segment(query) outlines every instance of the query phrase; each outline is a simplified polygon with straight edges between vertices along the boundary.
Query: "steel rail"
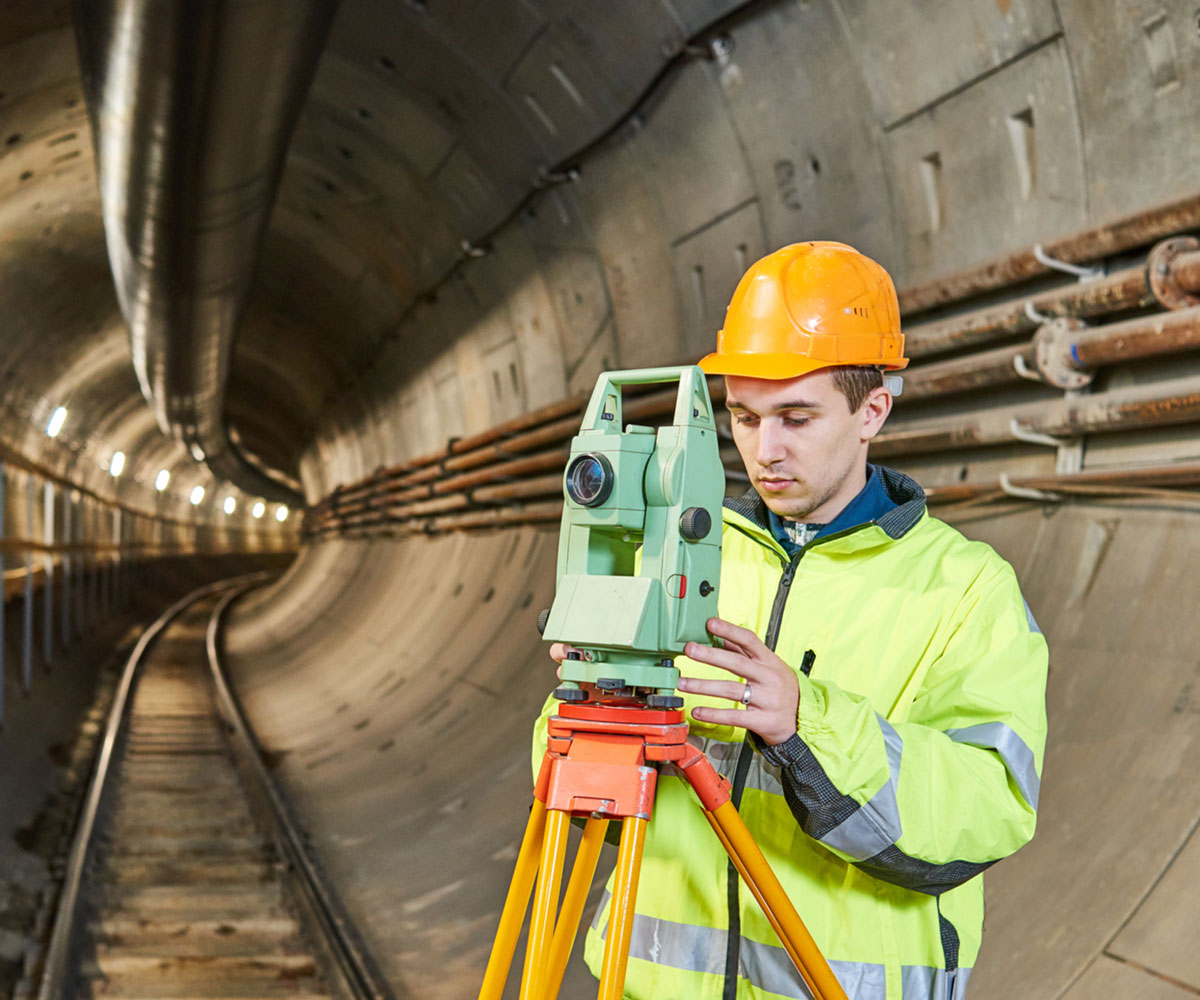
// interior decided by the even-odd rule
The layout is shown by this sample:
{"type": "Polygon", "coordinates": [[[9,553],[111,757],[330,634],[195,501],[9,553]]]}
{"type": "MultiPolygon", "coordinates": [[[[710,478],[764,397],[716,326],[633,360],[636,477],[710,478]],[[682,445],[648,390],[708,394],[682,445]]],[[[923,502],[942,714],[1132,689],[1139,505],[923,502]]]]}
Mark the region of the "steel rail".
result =
{"type": "Polygon", "coordinates": [[[258,579],[241,584],[221,598],[211,614],[206,633],[207,656],[220,712],[228,724],[240,755],[254,774],[259,791],[268,804],[275,824],[276,842],[284,855],[346,987],[355,1000],[400,1000],[371,957],[347,912],[325,878],[305,844],[304,838],[285,798],[264,764],[260,747],[247,721],[240,703],[228,682],[221,658],[219,635],[224,615],[232,602],[263,581],[261,574],[258,579]]]}
{"type": "Polygon", "coordinates": [[[198,600],[233,585],[246,578],[239,577],[219,581],[197,588],[175,602],[146,629],[128,658],[117,687],[109,714],[101,747],[92,775],[71,846],[37,996],[39,1000],[62,1000],[69,972],[75,933],[78,928],[78,913],[83,876],[93,848],[95,826],[109,784],[108,779],[114,752],[125,720],[136,675],[148,648],[170,622],[198,600]]]}

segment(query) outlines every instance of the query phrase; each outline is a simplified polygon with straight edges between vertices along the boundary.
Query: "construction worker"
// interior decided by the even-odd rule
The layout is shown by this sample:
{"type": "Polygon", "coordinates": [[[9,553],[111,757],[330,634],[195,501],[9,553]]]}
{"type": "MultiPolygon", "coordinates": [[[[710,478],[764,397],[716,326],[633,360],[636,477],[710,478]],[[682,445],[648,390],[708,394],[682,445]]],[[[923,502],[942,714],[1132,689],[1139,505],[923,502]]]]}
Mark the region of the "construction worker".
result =
{"type": "MultiPolygon", "coordinates": [[[[891,412],[895,372],[906,365],[895,286],[882,266],[842,243],[816,242],[786,246],[753,264],[734,292],[715,351],[699,363],[707,373],[724,375],[733,434],[753,490],[725,503],[719,617],[708,622],[725,649],[690,643],[678,663],[692,737],[730,781],[740,813],[851,1000],[960,1000],[980,949],[984,901],[982,871],[1028,842],[1034,830],[1045,733],[1046,645],[1010,566],[992,550],[929,515],[922,489],[908,476],[867,462],[868,445],[891,412]]],[[[743,1000],[810,995],[747,888],[741,884],[684,781],[663,772],[647,834],[624,996],[638,1000],[743,1000]]],[[[598,972],[608,911],[606,894],[585,944],[588,963],[598,972]]],[[[543,753],[549,705],[534,737],[535,769],[543,753]]]]}

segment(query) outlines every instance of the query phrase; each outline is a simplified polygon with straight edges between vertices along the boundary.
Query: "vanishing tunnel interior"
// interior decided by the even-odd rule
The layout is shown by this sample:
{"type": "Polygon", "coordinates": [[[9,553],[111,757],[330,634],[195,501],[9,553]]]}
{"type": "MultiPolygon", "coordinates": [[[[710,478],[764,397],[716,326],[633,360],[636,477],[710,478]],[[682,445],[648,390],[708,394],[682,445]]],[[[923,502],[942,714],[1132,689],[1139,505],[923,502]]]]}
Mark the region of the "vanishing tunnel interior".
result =
{"type": "MultiPolygon", "coordinates": [[[[912,363],[896,410],[872,454],[920,480],[935,512],[1012,562],[1051,648],[1050,734],[1037,839],[989,875],[988,926],[971,996],[1188,998],[1200,992],[1194,885],[1200,874],[1200,639],[1195,628],[1200,421],[1200,11],[1191,0],[748,0],[423,0],[182,4],[11,0],[0,8],[0,436],[4,594],[0,943],[3,988],[18,989],[37,949],[39,901],[54,893],[46,803],[82,766],[67,759],[105,666],[133,626],[200,581],[266,566],[287,571],[235,605],[226,647],[234,685],[316,852],[398,995],[455,999],[475,992],[523,826],[529,791],[529,727],[553,679],[534,621],[553,594],[563,455],[586,393],[601,370],[689,362],[709,350],[737,277],[763,253],[798,239],[841,239],[880,260],[896,279],[912,363]]],[[[587,971],[575,970],[564,995],[586,995],[587,971]]],[[[745,488],[728,447],[729,490],[745,488]]]]}

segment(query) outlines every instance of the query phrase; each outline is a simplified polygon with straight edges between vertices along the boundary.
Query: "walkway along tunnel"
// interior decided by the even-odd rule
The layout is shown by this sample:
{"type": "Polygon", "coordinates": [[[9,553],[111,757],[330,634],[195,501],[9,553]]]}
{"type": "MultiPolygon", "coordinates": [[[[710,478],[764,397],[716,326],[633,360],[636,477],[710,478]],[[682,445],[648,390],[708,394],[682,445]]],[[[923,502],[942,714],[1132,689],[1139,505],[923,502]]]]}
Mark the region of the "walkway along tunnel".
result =
{"type": "MultiPolygon", "coordinates": [[[[760,255],[799,239],[842,239],[878,259],[896,278],[910,357],[903,394],[872,454],[922,483],[934,512],[1010,560],[1051,650],[1050,731],[1036,840],[988,873],[988,923],[970,997],[1182,999],[1200,992],[1195,883],[1200,876],[1200,635],[1194,626],[1200,535],[1200,172],[1196,168],[1200,39],[1195,6],[1172,0],[923,3],[912,0],[644,0],[602,4],[557,0],[200,4],[145,2],[109,5],[8,3],[0,14],[0,455],[3,466],[3,753],[28,777],[1,782],[0,989],[18,983],[54,852],[28,835],[58,777],[44,755],[83,723],[101,648],[115,648],[136,617],[211,578],[289,562],[281,577],[233,604],[225,647],[230,675],[277,780],[372,954],[400,996],[458,999],[477,989],[529,804],[529,728],[554,678],[534,620],[552,598],[564,452],[598,371],[692,361],[709,350],[737,277],[760,255]]],[[[660,420],[670,406],[653,390],[629,400],[637,419],[660,420]]],[[[723,445],[731,492],[747,486],[727,433],[723,445]]],[[[586,996],[591,977],[575,962],[563,996],[586,996]]]]}

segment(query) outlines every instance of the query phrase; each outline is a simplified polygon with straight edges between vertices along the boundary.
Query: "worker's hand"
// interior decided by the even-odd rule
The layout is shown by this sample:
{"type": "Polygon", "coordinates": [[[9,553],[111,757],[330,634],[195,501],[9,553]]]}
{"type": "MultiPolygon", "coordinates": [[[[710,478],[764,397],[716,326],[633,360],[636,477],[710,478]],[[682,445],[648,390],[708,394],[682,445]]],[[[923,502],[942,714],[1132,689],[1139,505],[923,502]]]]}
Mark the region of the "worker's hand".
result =
{"type": "Polygon", "coordinates": [[[684,692],[725,698],[740,705],[748,683],[752,692],[749,707],[722,709],[698,707],[691,712],[696,721],[751,729],[771,745],[783,743],[796,732],[799,697],[799,686],[795,672],[752,631],[717,618],[709,618],[707,630],[724,641],[724,650],[693,642],[687,643],[683,652],[691,659],[720,668],[743,680],[705,680],[681,677],[678,686],[684,692]]]}
{"type": "Polygon", "coordinates": [[[559,664],[556,674],[561,681],[561,662],[566,659],[569,652],[575,651],[576,648],[564,643],[553,643],[550,648],[550,657],[559,664]]]}

